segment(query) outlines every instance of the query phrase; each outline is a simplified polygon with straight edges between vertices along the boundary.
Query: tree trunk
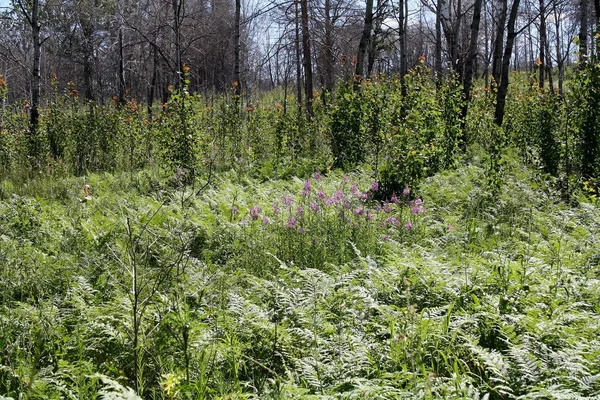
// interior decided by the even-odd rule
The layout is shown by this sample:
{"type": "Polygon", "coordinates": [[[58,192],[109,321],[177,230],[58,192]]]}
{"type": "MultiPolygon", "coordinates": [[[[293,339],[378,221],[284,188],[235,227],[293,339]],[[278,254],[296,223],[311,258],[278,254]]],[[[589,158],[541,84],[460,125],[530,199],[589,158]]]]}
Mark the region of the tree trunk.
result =
{"type": "Polygon", "coordinates": [[[178,89],[183,82],[184,75],[183,70],[182,58],[181,49],[181,30],[180,25],[181,9],[183,5],[183,0],[172,0],[173,13],[174,19],[174,24],[173,28],[174,34],[175,56],[175,75],[176,73],[175,81],[175,85],[178,89]]]}
{"type": "Polygon", "coordinates": [[[234,93],[236,97],[236,101],[238,101],[241,94],[241,84],[242,84],[240,68],[241,49],[240,30],[241,8],[241,0],[235,0],[235,16],[234,39],[234,93]]]}
{"type": "Polygon", "coordinates": [[[504,35],[507,15],[508,5],[508,0],[501,0],[501,9],[500,14],[498,18],[496,36],[494,44],[494,52],[492,62],[492,76],[494,80],[494,84],[498,86],[500,85],[501,76],[503,59],[502,55],[504,47],[504,35]]]}
{"type": "Polygon", "coordinates": [[[441,14],[442,0],[437,0],[436,12],[435,31],[435,70],[437,77],[438,82],[440,82],[443,73],[442,68],[442,35],[441,18],[441,14]]]}
{"type": "Polygon", "coordinates": [[[580,21],[579,44],[579,48],[580,58],[583,59],[587,55],[588,51],[587,41],[588,33],[588,0],[580,0],[580,21]]]}
{"type": "Polygon", "coordinates": [[[118,97],[118,104],[120,107],[124,106],[126,101],[125,96],[125,67],[123,45],[123,30],[122,25],[119,28],[118,38],[119,64],[119,74],[118,79],[119,77],[118,88],[119,92],[118,97]]]}
{"type": "Polygon", "coordinates": [[[547,45],[546,13],[544,0],[539,0],[540,20],[540,41],[539,58],[537,63],[539,68],[538,85],[539,89],[543,89],[545,81],[544,80],[546,72],[546,54],[545,52],[547,45]]]}
{"type": "Polygon", "coordinates": [[[33,54],[32,83],[31,89],[30,122],[29,153],[32,165],[38,167],[40,153],[39,149],[40,145],[38,141],[39,119],[40,87],[41,82],[40,73],[41,45],[40,32],[41,28],[39,22],[39,0],[33,0],[30,23],[32,30],[33,54]]]}
{"type": "MultiPolygon", "coordinates": [[[[324,90],[327,92],[332,92],[334,85],[334,66],[333,43],[333,25],[331,17],[331,0],[325,0],[325,32],[323,54],[324,64],[324,90]]],[[[322,99],[326,99],[325,95],[322,99]]]]}
{"type": "Polygon", "coordinates": [[[295,39],[296,61],[296,90],[298,110],[300,114],[302,108],[302,71],[301,58],[300,35],[300,15],[299,4],[300,0],[295,0],[295,39]]]}
{"type": "Polygon", "coordinates": [[[510,60],[512,53],[514,41],[516,36],[515,27],[520,0],[514,0],[512,5],[508,23],[507,39],[502,61],[500,80],[500,84],[498,88],[495,112],[495,123],[499,126],[501,126],[503,122],[507,92],[509,83],[509,76],[510,60]]]}
{"type": "Polygon", "coordinates": [[[398,31],[398,38],[400,49],[400,71],[401,93],[404,98],[407,94],[407,91],[405,81],[405,76],[408,70],[407,64],[406,43],[406,17],[405,13],[406,7],[406,0],[399,0],[398,31]]]}
{"type": "Polygon", "coordinates": [[[463,150],[466,146],[465,129],[469,103],[471,99],[471,89],[474,71],[474,63],[477,56],[477,48],[481,15],[481,11],[483,0],[475,0],[473,12],[473,18],[471,26],[470,41],[467,58],[466,58],[465,63],[463,85],[463,92],[464,104],[462,109],[461,122],[463,134],[462,142],[463,150]]]}
{"type": "Polygon", "coordinates": [[[373,6],[374,0],[366,0],[366,8],[363,29],[359,45],[356,61],[355,75],[354,86],[355,90],[358,90],[360,81],[364,76],[364,69],[365,57],[369,43],[371,35],[373,18],[373,6]]]}
{"type": "Polygon", "coordinates": [[[311,54],[309,26],[308,0],[301,0],[301,14],[302,30],[303,52],[303,61],[305,81],[304,83],[305,95],[305,105],[307,116],[311,119],[313,112],[312,106],[313,94],[312,63],[311,54]]]}

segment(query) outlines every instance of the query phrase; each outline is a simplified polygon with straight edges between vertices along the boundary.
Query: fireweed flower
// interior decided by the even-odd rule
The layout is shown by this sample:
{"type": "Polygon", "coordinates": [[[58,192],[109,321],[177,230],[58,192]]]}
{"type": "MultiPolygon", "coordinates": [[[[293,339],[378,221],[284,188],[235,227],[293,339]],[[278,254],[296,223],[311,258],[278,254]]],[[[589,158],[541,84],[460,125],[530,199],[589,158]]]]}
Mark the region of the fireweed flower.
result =
{"type": "Polygon", "coordinates": [[[391,216],[384,221],[386,225],[389,225],[398,226],[402,223],[396,218],[397,217],[391,216]]]}
{"type": "Polygon", "coordinates": [[[320,207],[318,203],[313,200],[312,199],[309,205],[309,208],[314,212],[318,212],[320,209],[320,207]]]}
{"type": "Polygon", "coordinates": [[[287,227],[290,229],[294,229],[296,227],[297,223],[297,222],[296,218],[292,217],[291,216],[288,220],[287,227]]]}
{"type": "Polygon", "coordinates": [[[305,180],[303,189],[301,194],[303,198],[304,197],[308,197],[309,196],[312,189],[312,185],[310,181],[311,180],[305,180]]]}
{"type": "Polygon", "coordinates": [[[326,195],[324,191],[322,190],[318,190],[317,193],[317,198],[319,201],[323,201],[326,197],[326,195]]]}
{"type": "Polygon", "coordinates": [[[281,200],[284,205],[289,207],[290,206],[293,204],[294,200],[293,196],[289,195],[284,195],[281,200]]]}
{"type": "Polygon", "coordinates": [[[262,209],[258,206],[253,206],[250,210],[250,215],[252,220],[256,220],[258,219],[260,214],[262,211],[262,209]]]}

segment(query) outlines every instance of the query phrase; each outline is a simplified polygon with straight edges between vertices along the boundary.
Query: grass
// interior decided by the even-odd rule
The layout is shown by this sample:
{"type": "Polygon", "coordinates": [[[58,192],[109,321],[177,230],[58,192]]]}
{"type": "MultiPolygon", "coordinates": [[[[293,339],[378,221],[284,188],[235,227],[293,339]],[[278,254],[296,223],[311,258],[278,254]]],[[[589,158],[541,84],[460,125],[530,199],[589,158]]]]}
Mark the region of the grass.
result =
{"type": "Polygon", "coordinates": [[[454,169],[428,178],[417,192],[386,205],[375,201],[370,174],[363,170],[347,176],[334,172],[320,178],[257,181],[230,173],[221,174],[203,191],[175,190],[151,171],[119,175],[104,174],[63,180],[38,179],[24,188],[3,181],[0,223],[0,392],[11,398],[45,399],[72,398],[136,398],[134,387],[142,398],[389,399],[548,399],[592,399],[600,393],[600,211],[597,204],[581,195],[571,206],[562,202],[550,179],[523,166],[509,151],[505,159],[498,196],[488,196],[485,160],[476,150],[454,169]],[[84,202],[81,188],[85,182],[92,187],[92,199],[84,202]],[[424,203],[413,211],[417,197],[424,203]]]}

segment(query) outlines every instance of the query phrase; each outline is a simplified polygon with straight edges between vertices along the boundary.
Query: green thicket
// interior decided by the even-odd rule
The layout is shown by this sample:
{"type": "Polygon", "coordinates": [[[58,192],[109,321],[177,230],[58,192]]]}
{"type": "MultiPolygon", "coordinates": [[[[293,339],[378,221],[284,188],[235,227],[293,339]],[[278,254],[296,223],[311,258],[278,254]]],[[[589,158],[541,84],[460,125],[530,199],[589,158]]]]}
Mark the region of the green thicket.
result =
{"type": "Polygon", "coordinates": [[[406,77],[406,97],[397,79],[381,77],[362,82],[358,92],[350,82],[325,99],[316,99],[314,117],[308,120],[291,104],[278,103],[276,92],[257,97],[254,105],[244,109],[231,93],[205,100],[180,88],[150,118],[144,106],[130,99],[125,106],[80,103],[75,88],[64,94],[55,93],[44,110],[35,142],[29,135],[25,109],[0,109],[0,399],[246,399],[429,399],[594,398],[600,391],[600,214],[596,197],[598,166],[598,65],[589,64],[579,70],[564,97],[539,89],[526,77],[514,77],[504,127],[494,126],[492,97],[486,90],[476,89],[466,122],[459,119],[462,106],[461,90],[451,79],[436,86],[421,65],[406,77]]]}

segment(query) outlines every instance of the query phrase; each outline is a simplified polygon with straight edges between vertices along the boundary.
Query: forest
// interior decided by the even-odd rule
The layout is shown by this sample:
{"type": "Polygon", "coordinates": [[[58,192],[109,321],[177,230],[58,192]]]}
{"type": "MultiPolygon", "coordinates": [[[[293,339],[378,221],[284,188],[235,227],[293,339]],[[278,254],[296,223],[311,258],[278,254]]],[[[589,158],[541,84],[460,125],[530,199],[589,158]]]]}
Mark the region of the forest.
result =
{"type": "Polygon", "coordinates": [[[600,0],[43,0],[0,0],[0,400],[51,399],[600,399],[600,19],[600,0]]]}

